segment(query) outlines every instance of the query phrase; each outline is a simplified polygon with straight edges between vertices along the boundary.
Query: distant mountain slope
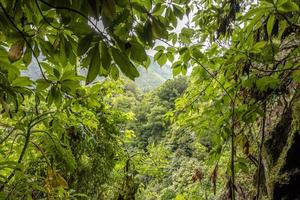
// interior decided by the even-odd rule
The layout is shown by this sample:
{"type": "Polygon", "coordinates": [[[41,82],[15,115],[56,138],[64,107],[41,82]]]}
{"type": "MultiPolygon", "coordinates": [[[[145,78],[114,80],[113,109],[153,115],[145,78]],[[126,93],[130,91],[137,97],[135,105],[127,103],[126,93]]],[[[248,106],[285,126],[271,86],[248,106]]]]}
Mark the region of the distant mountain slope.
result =
{"type": "Polygon", "coordinates": [[[157,63],[153,62],[152,62],[149,67],[148,69],[143,68],[139,67],[138,70],[140,72],[140,76],[135,80],[136,85],[143,91],[150,90],[154,89],[159,86],[167,80],[171,78],[172,78],[172,71],[169,65],[166,65],[162,67],[160,67],[157,63]]]}
{"type": "MultiPolygon", "coordinates": [[[[150,66],[146,69],[142,67],[138,67],[138,70],[140,74],[140,77],[136,78],[135,82],[138,87],[143,91],[146,91],[151,90],[156,88],[166,81],[167,80],[172,78],[172,71],[169,65],[164,65],[166,66],[160,67],[151,57],[151,62],[150,66]]],[[[32,64],[29,66],[27,70],[22,71],[22,75],[29,76],[32,80],[36,80],[40,78],[42,78],[40,73],[39,68],[35,60],[33,60],[32,64]]],[[[85,69],[81,69],[79,73],[82,74],[86,74],[86,70],[85,69]]],[[[98,78],[99,81],[103,80],[103,78],[98,78]]]]}

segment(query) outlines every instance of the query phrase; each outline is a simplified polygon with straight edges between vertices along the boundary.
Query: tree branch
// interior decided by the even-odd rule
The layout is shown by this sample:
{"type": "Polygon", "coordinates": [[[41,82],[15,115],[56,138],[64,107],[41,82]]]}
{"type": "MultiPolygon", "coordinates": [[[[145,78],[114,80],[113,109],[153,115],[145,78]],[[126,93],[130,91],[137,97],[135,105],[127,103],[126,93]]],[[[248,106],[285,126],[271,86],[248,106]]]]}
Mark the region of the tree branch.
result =
{"type": "Polygon", "coordinates": [[[37,1],[38,0],[35,0],[36,5],[39,11],[39,12],[46,23],[53,28],[57,30],[63,30],[59,27],[56,27],[49,22],[43,14],[43,13],[37,1]]]}
{"type": "Polygon", "coordinates": [[[0,1],[0,6],[4,13],[6,17],[17,31],[22,37],[23,38],[27,45],[30,49],[34,56],[36,61],[37,61],[38,65],[39,68],[43,77],[47,82],[52,82],[48,80],[45,75],[42,68],[37,56],[34,51],[30,43],[27,39],[23,31],[20,30],[17,26],[13,20],[9,15],[3,6],[1,2],[0,1]]]}
{"type": "Polygon", "coordinates": [[[47,2],[43,0],[39,0],[39,1],[52,8],[54,8],[60,10],[65,10],[73,12],[79,15],[85,19],[90,23],[91,23],[94,28],[96,29],[103,39],[104,39],[108,42],[112,43],[112,41],[101,31],[93,21],[88,18],[88,16],[87,16],[81,12],[75,9],[68,7],[61,6],[57,6],[50,4],[47,2]]]}

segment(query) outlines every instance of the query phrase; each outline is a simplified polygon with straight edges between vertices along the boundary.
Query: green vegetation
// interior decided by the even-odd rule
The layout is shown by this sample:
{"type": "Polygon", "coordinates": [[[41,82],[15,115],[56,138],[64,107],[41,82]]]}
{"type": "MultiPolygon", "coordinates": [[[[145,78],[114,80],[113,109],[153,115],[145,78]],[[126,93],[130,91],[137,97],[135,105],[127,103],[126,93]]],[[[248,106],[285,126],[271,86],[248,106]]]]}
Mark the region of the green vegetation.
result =
{"type": "Polygon", "coordinates": [[[0,0],[0,199],[92,199],[115,200],[212,200],[217,199],[246,200],[250,199],[291,200],[300,199],[300,164],[299,160],[300,142],[300,46],[300,0],[231,0],[227,1],[213,0],[62,0],[0,0]]]}

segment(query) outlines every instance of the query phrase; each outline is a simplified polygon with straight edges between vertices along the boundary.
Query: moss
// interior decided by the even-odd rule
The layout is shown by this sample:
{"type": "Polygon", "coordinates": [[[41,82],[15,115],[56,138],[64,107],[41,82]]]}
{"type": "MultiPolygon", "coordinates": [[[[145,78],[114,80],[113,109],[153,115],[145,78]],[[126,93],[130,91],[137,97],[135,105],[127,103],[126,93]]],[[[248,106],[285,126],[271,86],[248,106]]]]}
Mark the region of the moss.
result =
{"type": "Polygon", "coordinates": [[[282,114],[282,118],[271,133],[269,138],[265,141],[263,152],[263,156],[265,159],[263,160],[264,168],[266,176],[266,183],[267,191],[270,196],[274,195],[273,194],[274,183],[278,180],[278,176],[280,169],[280,167],[284,165],[285,161],[283,156],[287,153],[283,153],[288,150],[285,148],[290,145],[286,145],[291,138],[289,138],[292,121],[292,110],[293,109],[289,108],[282,114]]]}
{"type": "MultiPolygon", "coordinates": [[[[276,183],[280,183],[284,184],[289,181],[289,176],[287,173],[281,174],[280,175],[280,171],[282,168],[286,163],[285,157],[286,157],[288,150],[289,149],[291,145],[291,141],[293,141],[293,135],[295,134],[291,134],[288,139],[287,145],[284,148],[279,158],[274,166],[269,170],[269,174],[268,183],[269,188],[273,188],[274,190],[274,184],[276,183]]],[[[272,193],[269,195],[273,196],[273,192],[274,192],[272,189],[268,191],[272,193]]]]}
{"type": "Polygon", "coordinates": [[[266,159],[268,166],[274,166],[278,160],[279,157],[287,143],[289,135],[290,135],[292,122],[292,108],[290,107],[286,109],[277,125],[276,126],[272,131],[269,138],[265,141],[265,153],[267,160],[266,159]]]}
{"type": "MultiPolygon", "coordinates": [[[[290,195],[294,195],[292,190],[294,186],[298,184],[300,173],[300,163],[297,159],[297,152],[299,152],[300,144],[300,137],[299,132],[300,128],[299,123],[300,115],[299,117],[300,109],[300,100],[293,104],[292,112],[292,119],[290,122],[289,120],[290,118],[285,115],[281,121],[282,124],[276,126],[275,131],[280,131],[279,127],[284,127],[283,124],[289,126],[289,131],[287,132],[282,130],[287,136],[286,141],[281,142],[286,144],[282,147],[277,145],[277,151],[281,151],[277,159],[272,153],[268,155],[267,153],[274,148],[276,148],[276,146],[273,146],[274,144],[278,144],[278,142],[270,142],[268,148],[264,153],[265,156],[271,156],[271,157],[266,164],[269,171],[266,173],[269,175],[267,179],[267,186],[269,195],[275,199],[278,198],[278,193],[285,198],[290,197],[290,195]],[[282,120],[288,120],[289,124],[287,122],[282,120]]],[[[277,135],[272,135],[272,139],[283,140],[282,136],[282,132],[273,132],[271,133],[277,135]]]]}
{"type": "Polygon", "coordinates": [[[300,129],[300,100],[296,102],[295,101],[293,108],[293,115],[292,113],[293,120],[293,124],[292,126],[294,131],[296,131],[300,129]]]}

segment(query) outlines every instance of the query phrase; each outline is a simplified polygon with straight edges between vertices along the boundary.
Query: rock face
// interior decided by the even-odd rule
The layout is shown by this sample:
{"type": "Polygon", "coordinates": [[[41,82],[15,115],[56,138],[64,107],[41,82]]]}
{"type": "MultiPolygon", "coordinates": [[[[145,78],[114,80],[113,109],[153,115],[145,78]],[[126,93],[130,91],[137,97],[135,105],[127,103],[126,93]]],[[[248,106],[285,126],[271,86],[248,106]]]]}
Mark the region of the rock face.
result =
{"type": "Polygon", "coordinates": [[[268,195],[271,199],[276,200],[300,200],[300,125],[299,121],[300,117],[300,101],[299,97],[292,102],[289,107],[285,109],[284,113],[282,114],[281,119],[275,127],[269,137],[266,141],[264,146],[265,150],[264,157],[266,161],[265,165],[266,173],[266,182],[268,190],[268,195]]]}

